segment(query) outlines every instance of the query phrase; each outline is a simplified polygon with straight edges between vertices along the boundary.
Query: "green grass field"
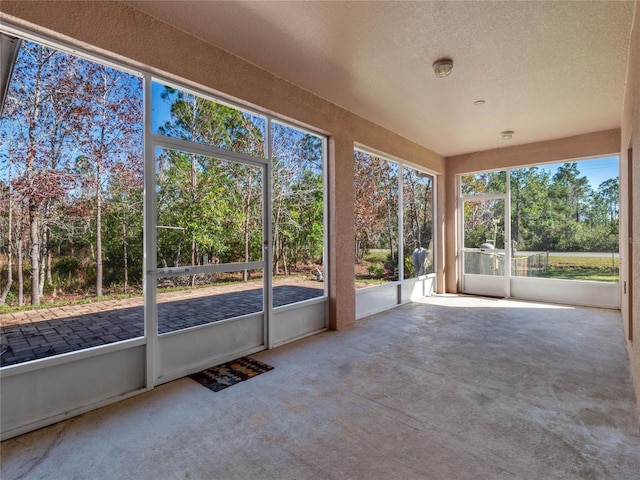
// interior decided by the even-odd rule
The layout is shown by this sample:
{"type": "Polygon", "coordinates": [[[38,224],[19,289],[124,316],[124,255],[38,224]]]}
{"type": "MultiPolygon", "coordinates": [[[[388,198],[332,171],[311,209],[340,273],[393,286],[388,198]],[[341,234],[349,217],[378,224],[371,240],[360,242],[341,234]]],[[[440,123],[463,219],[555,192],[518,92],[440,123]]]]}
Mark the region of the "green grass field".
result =
{"type": "MultiPolygon", "coordinates": [[[[539,274],[537,278],[548,278],[614,282],[619,282],[619,258],[605,257],[580,257],[556,255],[550,255],[548,269],[539,274]]],[[[367,252],[363,259],[366,262],[383,264],[388,258],[389,252],[381,250],[367,252]]]]}
{"type": "Polygon", "coordinates": [[[611,282],[619,282],[619,258],[604,257],[603,258],[559,256],[549,255],[549,268],[541,273],[538,277],[549,278],[583,280],[611,282]]]}
{"type": "Polygon", "coordinates": [[[389,250],[377,250],[375,251],[370,251],[365,254],[363,258],[364,261],[372,263],[378,262],[382,263],[386,262],[389,256],[389,250]]]}

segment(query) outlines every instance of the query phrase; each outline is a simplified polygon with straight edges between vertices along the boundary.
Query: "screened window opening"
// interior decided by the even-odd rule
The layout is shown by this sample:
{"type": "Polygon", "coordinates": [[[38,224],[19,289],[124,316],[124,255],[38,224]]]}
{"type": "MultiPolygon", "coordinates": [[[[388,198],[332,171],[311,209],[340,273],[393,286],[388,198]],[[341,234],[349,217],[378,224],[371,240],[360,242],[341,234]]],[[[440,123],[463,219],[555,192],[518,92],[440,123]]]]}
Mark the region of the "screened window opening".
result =
{"type": "Polygon", "coordinates": [[[462,196],[472,196],[496,194],[502,194],[506,193],[506,171],[492,171],[466,175],[461,176],[461,192],[462,196]]]}
{"type": "Polygon", "coordinates": [[[323,138],[282,123],[273,121],[271,125],[272,151],[272,243],[273,247],[272,274],[275,307],[323,296],[325,291],[324,246],[325,229],[324,220],[324,172],[325,142],[323,138]]]}
{"type": "Polygon", "coordinates": [[[3,103],[0,121],[0,183],[2,187],[0,229],[0,311],[3,339],[1,365],[5,366],[144,336],[142,288],[143,276],[143,100],[142,77],[29,40],[22,39],[3,103]],[[42,305],[61,305],[57,309],[42,309],[36,321],[24,311],[42,305]]]}
{"type": "Polygon", "coordinates": [[[464,223],[464,249],[475,249],[463,252],[463,273],[499,276],[504,276],[505,254],[504,250],[505,242],[505,199],[477,199],[475,200],[466,200],[463,207],[464,223]]]}
{"type": "Polygon", "coordinates": [[[619,182],[617,157],[605,158],[511,170],[510,174],[511,182],[511,223],[513,246],[512,275],[517,276],[611,282],[619,282],[619,182]]]}
{"type": "Polygon", "coordinates": [[[434,191],[433,176],[406,166],[403,169],[403,226],[404,278],[417,277],[434,272],[434,252],[433,229],[434,207],[433,197],[434,191]]]}
{"type": "Polygon", "coordinates": [[[158,331],[159,335],[252,314],[257,314],[263,311],[264,294],[261,281],[244,282],[243,277],[247,273],[249,278],[262,280],[264,273],[260,270],[242,270],[233,272],[187,275],[171,277],[162,277],[157,280],[158,293],[157,298],[158,331]],[[194,283],[198,288],[189,288],[194,283]],[[242,288],[237,287],[242,284],[242,288]]]}
{"type": "Polygon", "coordinates": [[[356,149],[354,154],[355,174],[355,224],[356,244],[355,279],[357,288],[397,281],[399,274],[399,241],[398,188],[399,165],[395,163],[356,149]]]}
{"type": "Polygon", "coordinates": [[[154,81],[152,85],[152,132],[168,137],[220,148],[231,151],[264,158],[266,154],[266,118],[240,110],[235,107],[198,96],[190,92],[154,81]]]}
{"type": "Polygon", "coordinates": [[[156,148],[156,160],[157,264],[159,268],[176,267],[188,265],[195,266],[242,262],[261,261],[263,256],[262,219],[262,168],[196,154],[161,148],[156,148]]]}

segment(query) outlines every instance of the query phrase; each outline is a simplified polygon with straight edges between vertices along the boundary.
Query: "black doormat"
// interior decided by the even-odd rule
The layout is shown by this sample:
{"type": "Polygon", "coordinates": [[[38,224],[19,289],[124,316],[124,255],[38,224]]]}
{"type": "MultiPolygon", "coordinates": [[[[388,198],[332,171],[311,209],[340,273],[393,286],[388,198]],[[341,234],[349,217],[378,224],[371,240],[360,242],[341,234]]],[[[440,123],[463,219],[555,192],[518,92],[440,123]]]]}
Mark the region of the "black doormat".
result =
{"type": "Polygon", "coordinates": [[[243,357],[238,359],[219,365],[191,375],[190,377],[204,386],[215,392],[219,391],[243,381],[275,368],[271,366],[249,357],[243,357]]]}

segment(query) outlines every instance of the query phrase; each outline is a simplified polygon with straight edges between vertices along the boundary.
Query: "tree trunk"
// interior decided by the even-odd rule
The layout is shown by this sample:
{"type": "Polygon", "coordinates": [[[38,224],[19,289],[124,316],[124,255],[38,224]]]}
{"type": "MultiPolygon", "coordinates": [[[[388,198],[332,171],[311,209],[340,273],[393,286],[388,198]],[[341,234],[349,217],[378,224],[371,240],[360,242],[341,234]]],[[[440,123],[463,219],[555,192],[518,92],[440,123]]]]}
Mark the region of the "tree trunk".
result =
{"type": "MultiPolygon", "coordinates": [[[[249,183],[245,205],[245,216],[243,228],[244,230],[244,258],[245,262],[249,262],[249,248],[250,240],[249,236],[250,218],[250,214],[252,195],[252,175],[249,175],[249,183]]],[[[243,272],[243,282],[247,282],[249,279],[249,272],[245,269],[243,272]]]]}
{"type": "MultiPolygon", "coordinates": [[[[46,272],[46,280],[49,285],[53,285],[52,270],[52,254],[51,250],[50,239],[48,239],[47,242],[48,247],[47,249],[46,272]]],[[[50,230],[48,227],[48,236],[50,236],[50,230]]]]}
{"type": "Polygon", "coordinates": [[[101,186],[102,176],[102,170],[105,160],[105,115],[104,110],[106,103],[106,77],[105,79],[105,92],[103,95],[103,105],[101,130],[97,153],[96,164],[96,175],[95,179],[96,197],[96,250],[95,254],[96,258],[96,296],[103,296],[103,270],[101,226],[102,218],[102,190],[101,186]]]}
{"type": "MultiPolygon", "coordinates": [[[[12,263],[12,246],[11,241],[9,241],[8,252],[8,258],[7,265],[8,271],[7,282],[0,296],[0,304],[6,304],[6,299],[11,288],[13,280],[12,263]]],[[[11,239],[11,226],[9,226],[9,239],[11,239]]]]}
{"type": "Polygon", "coordinates": [[[51,245],[50,247],[51,237],[50,220],[49,216],[50,214],[51,200],[47,200],[43,208],[42,219],[43,217],[42,225],[43,227],[41,236],[43,240],[41,251],[40,253],[41,257],[39,292],[41,298],[44,294],[45,281],[50,285],[52,285],[51,263],[51,245]]]}
{"type": "MultiPolygon", "coordinates": [[[[12,203],[11,174],[11,165],[12,161],[11,154],[12,151],[10,142],[9,146],[8,173],[7,180],[8,194],[9,192],[8,201],[8,252],[7,266],[8,268],[7,283],[0,296],[0,304],[6,303],[6,299],[11,288],[13,279],[12,264],[13,243],[12,232],[12,203]]],[[[12,129],[11,127],[9,137],[11,142],[13,138],[12,133],[12,129]]]]}
{"type": "Polygon", "coordinates": [[[273,265],[273,272],[275,275],[279,274],[280,249],[280,233],[279,229],[280,221],[280,214],[281,210],[279,202],[276,210],[273,214],[272,220],[273,224],[272,228],[273,240],[272,251],[274,252],[273,265]],[[276,256],[276,251],[278,253],[276,256]]]}
{"type": "MultiPolygon", "coordinates": [[[[194,237],[192,240],[192,246],[191,265],[194,266],[196,265],[197,253],[197,243],[194,237]]],[[[195,275],[191,275],[190,277],[190,281],[191,287],[195,287],[196,280],[196,276],[195,275]]]]}
{"type": "Polygon", "coordinates": [[[47,227],[48,219],[47,220],[48,212],[48,204],[45,204],[42,211],[42,229],[40,236],[42,240],[42,244],[40,250],[39,285],[39,298],[42,298],[44,294],[45,279],[48,251],[48,225],[47,227]]]}
{"type": "Polygon", "coordinates": [[[97,265],[96,274],[96,296],[103,296],[103,273],[102,250],[101,221],[102,205],[100,183],[98,183],[96,195],[97,204],[96,209],[96,267],[97,265]]]}
{"type": "Polygon", "coordinates": [[[39,275],[39,298],[42,298],[44,294],[45,279],[46,261],[46,246],[43,252],[41,250],[40,268],[39,275]]]}
{"type": "Polygon", "coordinates": [[[287,260],[286,253],[287,252],[283,251],[282,258],[284,274],[287,275],[289,275],[289,266],[287,260]]]}
{"type": "Polygon", "coordinates": [[[127,293],[128,283],[128,269],[127,246],[127,242],[126,225],[123,221],[122,227],[123,231],[123,250],[124,272],[124,283],[123,287],[124,293],[127,293]]]}
{"type": "Polygon", "coordinates": [[[31,266],[31,305],[39,305],[40,301],[39,276],[39,261],[40,257],[39,242],[38,208],[34,201],[31,199],[29,209],[30,236],[31,244],[31,250],[30,254],[31,266]]]}
{"type": "Polygon", "coordinates": [[[20,237],[18,241],[18,272],[17,270],[18,278],[18,306],[24,306],[24,286],[23,263],[23,244],[22,235],[20,232],[20,237]]]}
{"type": "MultiPolygon", "coordinates": [[[[11,189],[11,152],[9,157],[9,167],[7,183],[9,189],[8,208],[8,249],[7,268],[8,266],[7,282],[0,296],[0,304],[6,303],[6,299],[11,288],[13,280],[12,263],[13,248],[12,227],[12,206],[11,197],[12,193],[11,189]]],[[[9,151],[11,151],[11,146],[9,146],[9,151]]],[[[12,138],[12,134],[10,134],[10,138],[12,138]]]]}
{"type": "MultiPolygon", "coordinates": [[[[28,205],[31,247],[31,275],[32,279],[31,288],[31,305],[39,305],[39,259],[40,255],[39,246],[39,207],[32,191],[29,195],[28,205]]],[[[34,92],[35,97],[33,111],[29,122],[28,137],[28,146],[26,158],[25,173],[27,179],[27,183],[31,183],[35,174],[36,144],[35,131],[39,120],[41,96],[41,78],[43,65],[42,61],[38,67],[34,92]]]]}
{"type": "Polygon", "coordinates": [[[55,299],[57,296],[57,285],[54,285],[54,284],[52,276],[52,254],[51,249],[49,244],[49,248],[47,250],[47,263],[46,267],[47,273],[47,283],[51,286],[53,286],[53,290],[52,295],[55,299]]]}

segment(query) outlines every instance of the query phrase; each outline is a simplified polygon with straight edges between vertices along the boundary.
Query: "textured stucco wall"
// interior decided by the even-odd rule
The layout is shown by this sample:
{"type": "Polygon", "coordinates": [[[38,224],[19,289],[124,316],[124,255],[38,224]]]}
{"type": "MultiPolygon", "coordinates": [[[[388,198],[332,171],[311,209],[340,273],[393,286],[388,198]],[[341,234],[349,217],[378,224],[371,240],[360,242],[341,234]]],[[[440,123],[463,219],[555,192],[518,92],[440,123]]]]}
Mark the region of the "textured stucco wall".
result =
{"type": "Polygon", "coordinates": [[[3,0],[0,4],[0,20],[40,33],[143,70],[176,80],[244,103],[248,106],[309,126],[330,136],[329,161],[329,237],[330,327],[339,328],[355,322],[354,256],[353,187],[353,148],[355,142],[427,168],[438,174],[444,173],[444,162],[441,156],[394,133],[339,107],[216,47],[211,45],[118,2],[89,1],[73,2],[20,2],[3,0]]]}
{"type": "Polygon", "coordinates": [[[627,283],[627,293],[622,295],[622,311],[637,400],[640,409],[640,208],[640,3],[636,0],[635,5],[634,25],[631,36],[627,73],[627,77],[621,133],[621,205],[631,205],[629,209],[621,209],[621,226],[623,242],[621,248],[621,280],[627,283]]]}
{"type": "Polygon", "coordinates": [[[453,293],[458,291],[459,281],[457,263],[458,242],[457,233],[458,228],[456,176],[462,174],[498,169],[520,167],[542,163],[548,163],[613,154],[618,154],[620,150],[620,138],[621,134],[619,129],[605,131],[546,141],[473,153],[446,158],[445,201],[446,232],[445,239],[446,249],[444,260],[446,266],[444,274],[445,278],[446,291],[453,293]]]}

